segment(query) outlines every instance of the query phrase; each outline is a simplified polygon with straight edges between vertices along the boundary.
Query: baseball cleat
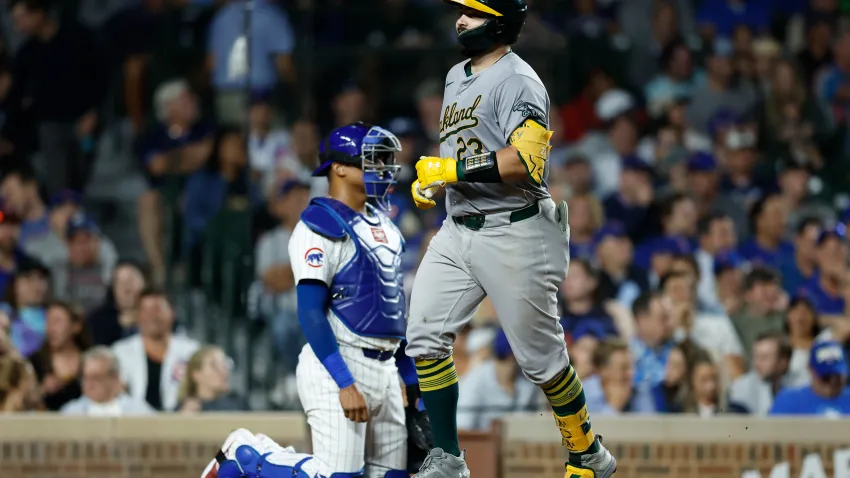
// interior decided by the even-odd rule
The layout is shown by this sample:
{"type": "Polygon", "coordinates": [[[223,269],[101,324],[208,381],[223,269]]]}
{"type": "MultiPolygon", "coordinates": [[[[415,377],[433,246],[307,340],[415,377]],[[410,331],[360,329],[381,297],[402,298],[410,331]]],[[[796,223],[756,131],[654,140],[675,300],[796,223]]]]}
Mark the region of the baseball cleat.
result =
{"type": "Polygon", "coordinates": [[[617,464],[616,460],[613,456],[602,444],[601,436],[597,436],[597,440],[600,448],[598,452],[591,454],[571,457],[569,462],[566,463],[566,469],[565,478],[610,478],[617,470],[617,464]]]}
{"type": "Polygon", "coordinates": [[[445,452],[440,448],[436,448],[431,450],[425,459],[420,469],[412,478],[470,478],[470,473],[465,461],[465,450],[461,452],[460,458],[445,452]]]}

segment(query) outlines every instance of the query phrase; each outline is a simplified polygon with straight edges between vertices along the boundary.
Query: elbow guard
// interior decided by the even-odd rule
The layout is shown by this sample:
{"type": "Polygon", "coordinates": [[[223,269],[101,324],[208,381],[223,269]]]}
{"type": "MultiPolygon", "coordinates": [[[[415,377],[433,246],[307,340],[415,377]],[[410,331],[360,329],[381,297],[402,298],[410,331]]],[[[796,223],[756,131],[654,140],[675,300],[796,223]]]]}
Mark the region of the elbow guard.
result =
{"type": "Polygon", "coordinates": [[[533,120],[527,120],[512,133],[509,139],[509,143],[517,149],[519,156],[527,171],[530,178],[537,184],[542,184],[545,167],[551,148],[550,142],[553,132],[548,130],[533,120]]]}

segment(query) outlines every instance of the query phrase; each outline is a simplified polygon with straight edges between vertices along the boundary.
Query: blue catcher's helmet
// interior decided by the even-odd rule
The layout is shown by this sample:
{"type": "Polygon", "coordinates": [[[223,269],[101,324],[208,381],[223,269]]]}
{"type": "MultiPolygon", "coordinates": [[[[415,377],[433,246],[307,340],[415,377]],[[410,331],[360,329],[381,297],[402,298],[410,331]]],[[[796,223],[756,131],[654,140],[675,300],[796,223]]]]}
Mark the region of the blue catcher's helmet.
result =
{"type": "Polygon", "coordinates": [[[334,129],[322,143],[320,147],[320,166],[313,172],[313,176],[325,176],[329,174],[330,166],[336,162],[356,166],[363,170],[363,181],[367,197],[375,200],[379,207],[385,210],[390,208],[389,197],[396,183],[395,177],[401,166],[396,164],[395,153],[401,151],[401,143],[395,135],[383,128],[362,123],[356,123],[334,129]]]}

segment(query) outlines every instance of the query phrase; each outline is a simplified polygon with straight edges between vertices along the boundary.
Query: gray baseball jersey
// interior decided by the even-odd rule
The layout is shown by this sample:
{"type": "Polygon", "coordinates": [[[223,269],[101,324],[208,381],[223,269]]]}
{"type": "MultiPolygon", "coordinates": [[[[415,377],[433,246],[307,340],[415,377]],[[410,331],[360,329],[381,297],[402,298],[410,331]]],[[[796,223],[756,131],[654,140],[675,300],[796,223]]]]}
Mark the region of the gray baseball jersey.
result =
{"type": "MultiPolygon", "coordinates": [[[[445,86],[440,138],[440,156],[460,160],[469,156],[502,149],[507,146],[510,135],[529,118],[547,126],[550,103],[545,86],[531,67],[515,53],[511,52],[504,56],[488,69],[468,76],[465,67],[466,61],[457,64],[448,73],[445,86]]],[[[507,184],[457,183],[447,186],[446,203],[448,213],[453,216],[492,213],[520,209],[539,199],[549,196],[546,184],[549,169],[547,164],[542,185],[538,185],[530,178],[526,181],[507,184]]]]}

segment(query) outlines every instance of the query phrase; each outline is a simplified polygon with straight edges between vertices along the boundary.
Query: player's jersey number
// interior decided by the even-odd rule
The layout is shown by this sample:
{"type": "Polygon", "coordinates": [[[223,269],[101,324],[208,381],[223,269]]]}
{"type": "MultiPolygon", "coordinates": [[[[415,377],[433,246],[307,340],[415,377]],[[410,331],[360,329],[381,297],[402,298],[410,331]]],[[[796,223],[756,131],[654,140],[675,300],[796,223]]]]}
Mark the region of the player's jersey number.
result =
{"type": "Polygon", "coordinates": [[[457,145],[456,158],[459,162],[468,156],[472,156],[482,154],[484,151],[483,143],[477,138],[473,137],[465,140],[464,138],[458,137],[456,141],[457,145]]]}

